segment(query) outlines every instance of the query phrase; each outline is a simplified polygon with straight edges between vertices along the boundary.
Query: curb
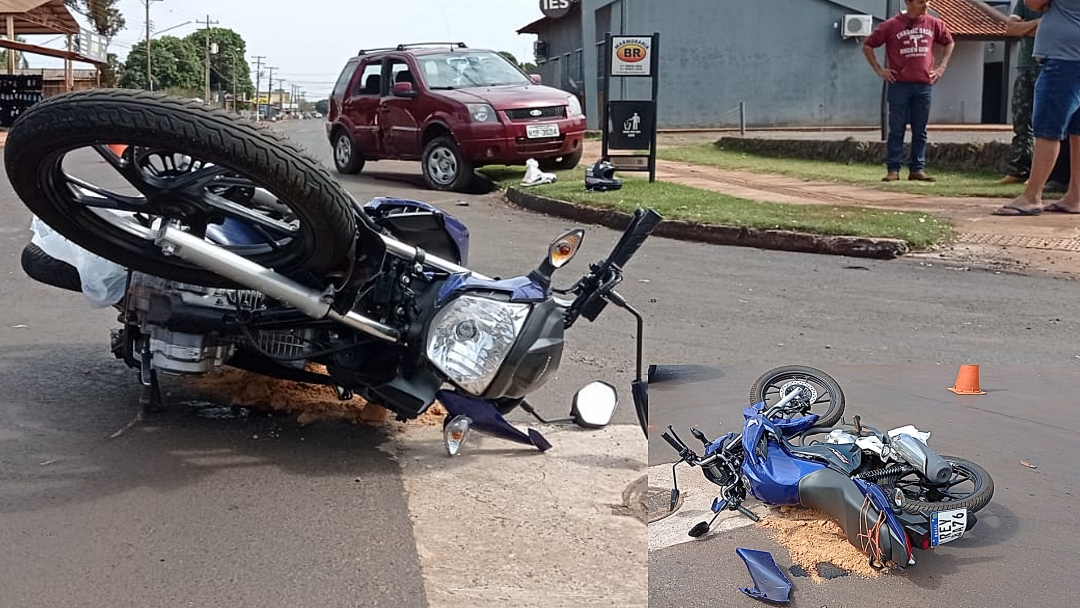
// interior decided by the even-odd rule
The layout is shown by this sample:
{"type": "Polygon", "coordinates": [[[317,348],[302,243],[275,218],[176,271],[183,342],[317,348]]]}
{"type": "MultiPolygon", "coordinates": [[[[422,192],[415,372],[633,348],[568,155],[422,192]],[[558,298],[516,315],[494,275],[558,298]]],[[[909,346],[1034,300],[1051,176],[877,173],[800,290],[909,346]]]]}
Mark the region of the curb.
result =
{"type": "MultiPolygon", "coordinates": [[[[681,220],[663,220],[653,232],[654,236],[719,245],[751,247],[763,249],[825,254],[878,259],[892,259],[908,253],[909,247],[905,241],[896,239],[825,235],[792,231],[747,228],[719,225],[704,225],[681,220]]],[[[618,230],[626,229],[631,217],[628,213],[573,204],[529,193],[510,186],[504,195],[510,202],[527,210],[578,221],[601,225],[618,230]]]]}

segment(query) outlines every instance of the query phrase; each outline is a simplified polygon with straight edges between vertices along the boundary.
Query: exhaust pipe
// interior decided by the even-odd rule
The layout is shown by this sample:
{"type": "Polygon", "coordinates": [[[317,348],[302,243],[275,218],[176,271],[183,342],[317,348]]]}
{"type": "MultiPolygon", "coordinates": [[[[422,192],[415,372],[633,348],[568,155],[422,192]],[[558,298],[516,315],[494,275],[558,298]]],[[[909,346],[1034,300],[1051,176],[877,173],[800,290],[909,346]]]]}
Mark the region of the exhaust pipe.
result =
{"type": "Polygon", "coordinates": [[[206,269],[273,298],[286,302],[312,318],[321,319],[329,318],[380,339],[394,343],[401,339],[398,330],[352,311],[343,314],[331,309],[330,303],[323,300],[321,293],[277,273],[272,270],[181,230],[166,225],[162,227],[155,237],[155,242],[166,255],[172,255],[206,269]]]}

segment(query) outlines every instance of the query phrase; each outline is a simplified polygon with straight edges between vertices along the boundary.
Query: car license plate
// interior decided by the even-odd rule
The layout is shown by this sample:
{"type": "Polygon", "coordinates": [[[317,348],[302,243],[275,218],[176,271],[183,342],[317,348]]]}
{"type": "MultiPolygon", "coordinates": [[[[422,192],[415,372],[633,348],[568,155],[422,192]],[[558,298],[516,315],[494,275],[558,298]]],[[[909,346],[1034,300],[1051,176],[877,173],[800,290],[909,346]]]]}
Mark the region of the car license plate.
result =
{"type": "Polygon", "coordinates": [[[542,138],[555,137],[559,136],[559,128],[557,124],[535,124],[526,126],[526,134],[528,138],[542,138]]]}
{"type": "Polygon", "coordinates": [[[931,546],[935,547],[962,537],[966,530],[967,516],[967,509],[962,508],[946,511],[931,513],[931,546]]]}

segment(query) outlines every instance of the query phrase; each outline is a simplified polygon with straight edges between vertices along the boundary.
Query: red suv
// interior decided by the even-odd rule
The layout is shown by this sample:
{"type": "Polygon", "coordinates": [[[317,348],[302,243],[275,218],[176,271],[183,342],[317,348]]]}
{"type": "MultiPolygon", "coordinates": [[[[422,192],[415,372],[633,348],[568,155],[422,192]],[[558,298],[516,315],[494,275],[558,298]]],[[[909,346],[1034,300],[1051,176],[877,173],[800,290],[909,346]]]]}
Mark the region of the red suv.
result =
{"type": "Polygon", "coordinates": [[[383,159],[420,160],[425,181],[432,189],[462,191],[470,184],[475,167],[497,164],[516,165],[534,157],[544,170],[573,168],[580,162],[586,121],[577,97],[564,91],[540,85],[538,76],[530,76],[497,52],[467,48],[463,43],[402,45],[391,49],[363,50],[347,62],[331,94],[326,126],[337,170],[348,175],[360,172],[365,162],[383,159]]]}

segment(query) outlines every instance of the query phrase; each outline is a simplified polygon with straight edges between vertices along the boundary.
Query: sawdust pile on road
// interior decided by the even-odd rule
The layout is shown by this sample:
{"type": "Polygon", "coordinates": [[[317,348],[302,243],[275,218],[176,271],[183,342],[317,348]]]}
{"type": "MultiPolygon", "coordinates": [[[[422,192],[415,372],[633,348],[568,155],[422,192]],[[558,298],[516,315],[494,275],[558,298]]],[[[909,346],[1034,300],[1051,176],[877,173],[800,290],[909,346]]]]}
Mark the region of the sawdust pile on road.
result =
{"type": "MultiPolygon", "coordinates": [[[[395,423],[394,413],[378,404],[370,403],[357,396],[348,401],[339,401],[335,387],[272,378],[233,368],[225,368],[202,376],[186,378],[183,383],[189,389],[200,393],[213,401],[229,406],[271,410],[298,414],[297,421],[301,426],[332,419],[340,419],[351,423],[385,428],[394,426],[404,428],[403,424],[395,423]]],[[[440,427],[447,412],[437,401],[426,413],[408,423],[440,427]]],[[[310,364],[307,369],[314,373],[326,374],[325,366],[310,364]]]]}
{"type": "Polygon", "coordinates": [[[868,558],[858,549],[850,544],[839,525],[826,514],[816,509],[785,507],[771,508],[769,516],[762,519],[756,526],[766,529],[770,537],[787,548],[793,563],[805,569],[815,581],[823,580],[817,573],[817,564],[823,562],[830,563],[840,568],[867,578],[877,577],[881,573],[868,566],[868,558]]]}

